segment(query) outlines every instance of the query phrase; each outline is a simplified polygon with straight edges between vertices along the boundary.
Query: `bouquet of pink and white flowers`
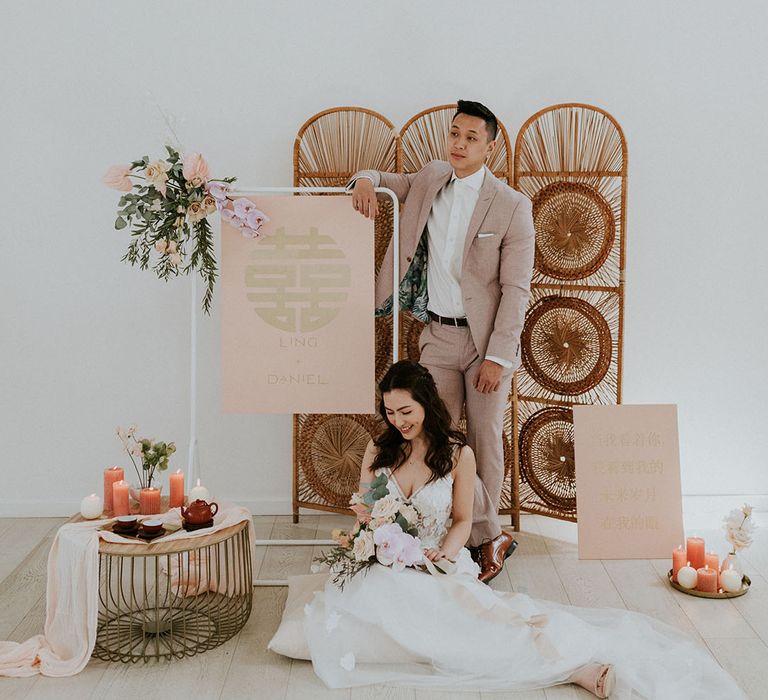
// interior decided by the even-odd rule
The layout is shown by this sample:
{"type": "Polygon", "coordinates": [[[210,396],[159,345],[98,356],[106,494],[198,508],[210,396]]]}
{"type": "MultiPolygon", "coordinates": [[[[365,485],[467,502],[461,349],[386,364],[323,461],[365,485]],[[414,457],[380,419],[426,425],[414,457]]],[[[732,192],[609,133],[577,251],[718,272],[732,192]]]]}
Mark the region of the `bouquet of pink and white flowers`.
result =
{"type": "Polygon", "coordinates": [[[329,567],[335,584],[342,589],[348,579],[378,563],[400,572],[407,567],[414,567],[423,563],[424,555],[418,533],[420,514],[414,506],[389,493],[386,476],[382,474],[375,478],[366,494],[353,494],[350,506],[359,518],[351,531],[334,530],[332,536],[339,544],[314,561],[329,567]]]}
{"type": "Polygon", "coordinates": [[[147,155],[127,165],[112,166],[103,177],[104,184],[123,193],[119,201],[115,228],[119,230],[130,227],[132,239],[123,260],[147,270],[151,257],[156,255],[152,268],[161,280],[198,270],[206,284],[203,302],[204,312],[209,314],[217,272],[212,230],[207,217],[218,211],[224,219],[248,238],[259,238],[261,226],[270,219],[249,199],[242,197],[233,200],[229,195],[230,185],[237,179],[233,177],[218,179],[211,178],[208,164],[201,154],[193,153],[181,158],[176,149],[166,146],[168,158],[151,161],[147,155]]]}

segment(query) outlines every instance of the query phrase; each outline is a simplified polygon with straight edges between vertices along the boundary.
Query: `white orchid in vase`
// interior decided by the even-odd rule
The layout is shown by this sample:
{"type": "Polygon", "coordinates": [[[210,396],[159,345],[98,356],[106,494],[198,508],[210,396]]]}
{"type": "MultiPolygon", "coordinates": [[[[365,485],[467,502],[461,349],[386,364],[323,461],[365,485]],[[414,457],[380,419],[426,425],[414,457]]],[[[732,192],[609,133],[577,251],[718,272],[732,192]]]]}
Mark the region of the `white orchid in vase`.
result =
{"type": "Polygon", "coordinates": [[[731,550],[730,555],[735,556],[737,552],[741,551],[751,545],[755,528],[754,522],[752,520],[752,506],[745,504],[739,508],[731,510],[728,515],[724,518],[724,529],[726,533],[726,538],[731,546],[731,550]]]}

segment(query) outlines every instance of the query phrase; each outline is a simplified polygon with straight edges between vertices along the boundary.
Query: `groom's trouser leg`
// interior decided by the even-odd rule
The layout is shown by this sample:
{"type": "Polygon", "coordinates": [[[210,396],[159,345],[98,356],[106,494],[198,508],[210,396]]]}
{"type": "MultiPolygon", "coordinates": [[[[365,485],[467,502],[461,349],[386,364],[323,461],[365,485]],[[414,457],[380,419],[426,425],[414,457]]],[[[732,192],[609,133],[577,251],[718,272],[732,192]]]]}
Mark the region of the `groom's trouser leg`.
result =
{"type": "MultiPolygon", "coordinates": [[[[468,372],[472,371],[474,376],[480,363],[469,329],[465,327],[442,326],[433,322],[424,327],[420,339],[420,363],[428,369],[435,380],[439,394],[447,406],[454,425],[458,425],[465,402],[468,372]]],[[[468,542],[469,546],[477,546],[498,536],[502,532],[497,513],[503,478],[503,449],[501,441],[501,424],[503,420],[503,406],[498,422],[498,454],[488,450],[488,444],[492,440],[482,426],[473,426],[469,419],[469,406],[467,413],[468,424],[467,439],[477,457],[478,473],[475,482],[472,531],[468,542]],[[482,465],[478,451],[484,455],[482,465]],[[489,478],[489,484],[485,483],[484,478],[489,478]]],[[[483,406],[497,402],[474,400],[472,414],[483,419],[483,406]]],[[[509,383],[507,383],[504,402],[509,391],[509,383]]],[[[474,394],[480,393],[472,388],[474,394]]]]}
{"type": "Polygon", "coordinates": [[[501,528],[498,515],[505,471],[503,443],[503,427],[504,415],[511,386],[513,371],[504,369],[499,386],[496,392],[482,393],[475,389],[475,383],[483,358],[478,357],[465,372],[465,405],[468,441],[475,453],[479,479],[484,487],[485,497],[479,504],[479,508],[473,511],[473,525],[469,545],[475,546],[501,535],[501,528]]]}

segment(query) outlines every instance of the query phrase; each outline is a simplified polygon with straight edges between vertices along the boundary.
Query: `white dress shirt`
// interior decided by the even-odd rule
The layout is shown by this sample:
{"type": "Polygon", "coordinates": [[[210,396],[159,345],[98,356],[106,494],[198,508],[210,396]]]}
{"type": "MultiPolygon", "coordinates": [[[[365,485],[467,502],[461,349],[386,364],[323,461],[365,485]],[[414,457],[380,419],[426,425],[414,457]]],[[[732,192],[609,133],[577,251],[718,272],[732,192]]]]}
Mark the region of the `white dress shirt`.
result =
{"type": "MultiPolygon", "coordinates": [[[[440,316],[452,318],[465,318],[465,313],[460,282],[464,247],[470,221],[476,205],[485,175],[485,168],[461,179],[454,173],[449,181],[436,195],[427,221],[428,247],[428,259],[427,280],[429,301],[428,310],[440,316]]],[[[486,354],[486,358],[506,367],[512,367],[512,362],[486,354]]]]}

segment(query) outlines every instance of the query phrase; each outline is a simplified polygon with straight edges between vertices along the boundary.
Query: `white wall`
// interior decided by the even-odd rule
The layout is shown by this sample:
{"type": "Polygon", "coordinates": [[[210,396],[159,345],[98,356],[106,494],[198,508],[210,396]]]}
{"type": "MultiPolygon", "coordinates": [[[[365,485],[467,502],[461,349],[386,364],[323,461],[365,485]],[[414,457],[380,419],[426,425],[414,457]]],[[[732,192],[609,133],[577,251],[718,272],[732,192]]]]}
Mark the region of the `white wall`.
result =
{"type": "MultiPolygon", "coordinates": [[[[123,461],[113,427],[133,421],[156,438],[176,439],[180,447],[177,466],[184,466],[188,439],[188,278],[165,284],[120,262],[128,237],[112,229],[117,196],[98,182],[106,167],[149,153],[159,155],[168,132],[155,104],[176,118],[176,130],[185,149],[203,151],[218,175],[237,175],[244,184],[290,185],[293,138],[304,119],[329,106],[362,105],[385,114],[398,126],[420,109],[462,98],[482,100],[494,109],[513,134],[528,116],[544,106],[566,101],[588,102],[609,110],[624,127],[630,152],[625,370],[625,402],[678,402],[685,494],[767,494],[766,375],[765,209],[768,156],[765,134],[768,6],[761,2],[654,1],[440,2],[209,2],[1,2],[0,16],[0,192],[3,198],[0,245],[0,516],[70,513],[83,494],[99,488],[102,467],[123,461]]],[[[292,425],[289,416],[223,416],[218,411],[218,314],[200,320],[200,441],[203,473],[215,495],[242,500],[265,512],[287,511],[290,495],[292,425]]]]}

